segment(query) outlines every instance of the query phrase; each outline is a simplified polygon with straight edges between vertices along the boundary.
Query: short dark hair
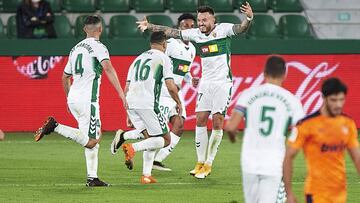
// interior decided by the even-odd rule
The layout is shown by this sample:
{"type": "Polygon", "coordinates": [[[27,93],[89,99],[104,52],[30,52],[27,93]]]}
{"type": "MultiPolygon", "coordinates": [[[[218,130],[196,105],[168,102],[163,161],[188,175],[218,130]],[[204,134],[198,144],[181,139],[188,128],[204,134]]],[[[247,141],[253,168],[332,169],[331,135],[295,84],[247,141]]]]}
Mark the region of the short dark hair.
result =
{"type": "Polygon", "coordinates": [[[197,12],[198,13],[205,13],[207,12],[211,14],[212,15],[216,14],[215,13],[213,8],[209,6],[206,5],[198,7],[197,12]]]}
{"type": "Polygon", "coordinates": [[[84,25],[95,25],[101,22],[101,18],[99,16],[95,15],[90,15],[86,17],[84,21],[84,25]]]}
{"type": "Polygon", "coordinates": [[[178,19],[178,25],[180,25],[180,22],[183,20],[190,19],[194,21],[196,21],[196,19],[194,15],[190,13],[185,13],[181,15],[180,15],[178,19]]]}
{"type": "Polygon", "coordinates": [[[157,43],[159,44],[165,41],[166,40],[166,36],[164,32],[162,31],[158,31],[160,32],[153,32],[150,37],[150,43],[152,44],[157,43]]]}
{"type": "Polygon", "coordinates": [[[339,79],[334,77],[328,79],[323,82],[321,91],[322,91],[323,96],[326,97],[330,95],[341,93],[347,94],[347,86],[339,79]]]}
{"type": "Polygon", "coordinates": [[[264,73],[269,76],[272,77],[276,78],[281,77],[286,74],[286,64],[283,58],[279,56],[270,56],[267,60],[265,67],[264,73]]]}

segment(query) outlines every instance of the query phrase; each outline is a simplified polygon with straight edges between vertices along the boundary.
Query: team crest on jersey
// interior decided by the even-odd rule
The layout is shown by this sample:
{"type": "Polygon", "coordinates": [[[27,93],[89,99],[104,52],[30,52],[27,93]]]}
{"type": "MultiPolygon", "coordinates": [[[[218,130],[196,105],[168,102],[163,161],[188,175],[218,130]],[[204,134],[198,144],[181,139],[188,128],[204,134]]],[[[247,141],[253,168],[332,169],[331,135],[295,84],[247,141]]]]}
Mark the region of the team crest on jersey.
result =
{"type": "Polygon", "coordinates": [[[214,38],[217,36],[216,32],[213,32],[212,35],[214,38]]]}
{"type": "Polygon", "coordinates": [[[342,130],[343,134],[347,135],[349,133],[349,129],[345,126],[342,126],[342,130]]]}

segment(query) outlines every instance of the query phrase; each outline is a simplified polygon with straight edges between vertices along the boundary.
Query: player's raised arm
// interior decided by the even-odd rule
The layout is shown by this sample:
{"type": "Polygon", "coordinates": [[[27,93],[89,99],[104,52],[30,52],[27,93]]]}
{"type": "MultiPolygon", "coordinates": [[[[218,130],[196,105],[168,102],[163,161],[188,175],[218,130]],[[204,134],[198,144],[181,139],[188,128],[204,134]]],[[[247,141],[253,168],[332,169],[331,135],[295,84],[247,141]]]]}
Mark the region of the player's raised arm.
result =
{"type": "Polygon", "coordinates": [[[148,22],[146,16],[145,16],[142,21],[137,21],[136,23],[138,24],[138,28],[143,32],[148,29],[149,31],[154,32],[163,31],[167,37],[172,38],[180,38],[180,30],[165,26],[152,24],[148,22]]]}
{"type": "Polygon", "coordinates": [[[101,63],[102,67],[103,67],[108,78],[111,83],[116,90],[118,94],[118,95],[122,101],[125,109],[127,109],[128,106],[125,97],[125,95],[121,86],[119,82],[117,74],[115,70],[112,65],[110,60],[103,60],[101,63]]]}
{"type": "Polygon", "coordinates": [[[245,20],[240,24],[234,24],[233,27],[233,31],[236,35],[239,34],[246,32],[250,26],[252,20],[254,15],[253,14],[252,9],[249,3],[247,1],[245,5],[241,5],[240,9],[241,13],[245,14],[246,16],[245,20]]]}

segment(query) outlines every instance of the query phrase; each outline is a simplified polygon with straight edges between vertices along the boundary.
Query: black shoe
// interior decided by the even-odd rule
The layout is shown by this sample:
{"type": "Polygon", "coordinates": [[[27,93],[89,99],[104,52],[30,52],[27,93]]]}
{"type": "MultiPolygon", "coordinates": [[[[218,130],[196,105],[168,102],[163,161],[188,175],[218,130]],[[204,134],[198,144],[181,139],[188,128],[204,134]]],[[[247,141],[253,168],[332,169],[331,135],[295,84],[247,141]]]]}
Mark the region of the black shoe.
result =
{"type": "Polygon", "coordinates": [[[54,132],[54,130],[58,125],[57,121],[52,117],[51,116],[47,118],[47,119],[44,123],[42,127],[37,130],[34,136],[36,142],[40,141],[44,135],[47,135],[53,132],[54,132]]]}
{"type": "Polygon", "coordinates": [[[102,181],[98,178],[88,178],[87,181],[86,186],[89,187],[107,187],[111,185],[102,181]]]}
{"type": "Polygon", "coordinates": [[[120,129],[116,132],[116,134],[111,144],[110,149],[110,150],[113,155],[116,154],[117,151],[126,140],[125,141],[123,134],[124,136],[125,131],[124,131],[120,129]]]}
{"type": "Polygon", "coordinates": [[[160,162],[156,161],[155,162],[154,160],[152,169],[163,171],[172,171],[171,169],[166,167],[165,165],[160,162]]]}

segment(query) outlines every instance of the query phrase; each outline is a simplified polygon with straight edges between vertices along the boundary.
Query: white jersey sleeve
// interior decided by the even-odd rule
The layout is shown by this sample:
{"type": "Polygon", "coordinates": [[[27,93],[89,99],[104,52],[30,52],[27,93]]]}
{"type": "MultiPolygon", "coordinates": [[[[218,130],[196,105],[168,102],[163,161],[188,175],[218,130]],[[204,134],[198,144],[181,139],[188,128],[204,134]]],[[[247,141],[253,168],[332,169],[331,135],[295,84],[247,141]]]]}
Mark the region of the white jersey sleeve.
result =
{"type": "Polygon", "coordinates": [[[246,114],[247,103],[249,95],[249,89],[245,90],[241,93],[239,98],[234,108],[234,111],[240,112],[244,114],[246,114]]]}
{"type": "Polygon", "coordinates": [[[109,60],[110,58],[108,50],[106,46],[99,42],[98,50],[97,48],[96,50],[96,54],[95,52],[97,60],[101,63],[104,60],[109,60]]]}
{"type": "Polygon", "coordinates": [[[180,32],[180,36],[182,40],[189,41],[194,41],[196,36],[197,36],[198,30],[198,28],[193,28],[191,29],[181,30],[180,32]]]}
{"type": "Polygon", "coordinates": [[[163,63],[163,76],[165,80],[168,79],[172,79],[174,78],[173,75],[172,71],[173,67],[172,62],[170,58],[168,56],[164,55],[163,60],[164,60],[163,63]]]}
{"type": "Polygon", "coordinates": [[[230,23],[222,23],[218,25],[222,27],[221,28],[226,35],[226,36],[230,37],[235,35],[234,30],[233,32],[233,28],[234,24],[230,23]]]}
{"type": "Polygon", "coordinates": [[[293,113],[291,125],[294,126],[295,126],[297,122],[303,118],[304,118],[305,114],[304,109],[303,111],[303,107],[300,101],[296,98],[294,104],[294,111],[293,113]]]}
{"type": "Polygon", "coordinates": [[[64,69],[64,73],[68,75],[72,75],[72,70],[70,61],[70,57],[69,57],[66,65],[64,69]]]}

